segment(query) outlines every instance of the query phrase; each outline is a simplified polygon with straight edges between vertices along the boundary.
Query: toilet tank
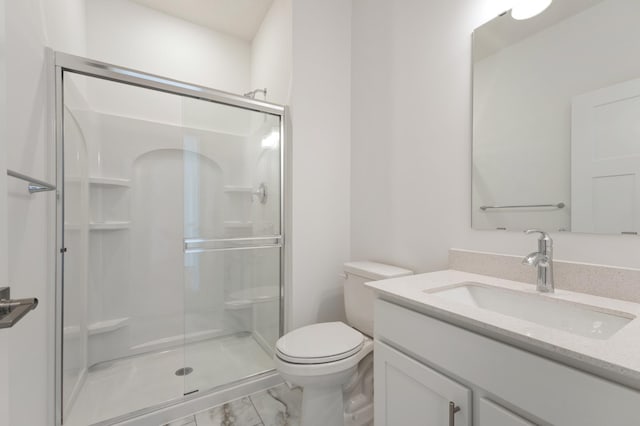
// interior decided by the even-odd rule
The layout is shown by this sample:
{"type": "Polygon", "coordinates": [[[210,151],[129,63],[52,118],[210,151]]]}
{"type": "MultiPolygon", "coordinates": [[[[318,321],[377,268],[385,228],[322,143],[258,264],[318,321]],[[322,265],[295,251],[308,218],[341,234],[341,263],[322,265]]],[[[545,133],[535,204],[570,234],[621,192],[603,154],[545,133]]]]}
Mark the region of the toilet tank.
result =
{"type": "Polygon", "coordinates": [[[357,261],[355,262],[349,262],[344,264],[344,272],[346,276],[344,287],[344,299],[347,323],[368,336],[373,336],[373,313],[375,296],[375,292],[364,285],[367,282],[412,275],[413,271],[390,265],[367,261],[357,261]]]}

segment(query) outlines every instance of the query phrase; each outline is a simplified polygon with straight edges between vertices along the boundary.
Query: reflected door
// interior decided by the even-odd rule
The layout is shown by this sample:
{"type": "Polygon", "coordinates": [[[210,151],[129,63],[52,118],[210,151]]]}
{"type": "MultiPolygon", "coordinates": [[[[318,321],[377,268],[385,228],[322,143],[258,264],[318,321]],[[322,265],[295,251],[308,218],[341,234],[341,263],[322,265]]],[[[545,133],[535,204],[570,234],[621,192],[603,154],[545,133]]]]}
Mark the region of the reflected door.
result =
{"type": "Polygon", "coordinates": [[[581,95],[573,99],[572,107],[572,186],[572,202],[571,229],[575,232],[606,233],[637,233],[640,229],[640,130],[638,123],[640,116],[640,78],[581,95]]]}

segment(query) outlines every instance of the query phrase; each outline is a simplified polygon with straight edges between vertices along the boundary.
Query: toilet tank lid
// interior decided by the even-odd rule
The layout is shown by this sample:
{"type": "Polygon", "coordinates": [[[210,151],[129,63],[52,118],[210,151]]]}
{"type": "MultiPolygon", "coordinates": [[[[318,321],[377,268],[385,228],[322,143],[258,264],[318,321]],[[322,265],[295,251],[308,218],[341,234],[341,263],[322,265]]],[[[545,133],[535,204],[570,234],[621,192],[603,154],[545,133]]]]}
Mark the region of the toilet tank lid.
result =
{"type": "Polygon", "coordinates": [[[355,261],[353,262],[348,262],[344,264],[344,272],[363,277],[364,278],[374,280],[378,280],[398,277],[412,275],[413,271],[395,266],[369,261],[355,261]]]}

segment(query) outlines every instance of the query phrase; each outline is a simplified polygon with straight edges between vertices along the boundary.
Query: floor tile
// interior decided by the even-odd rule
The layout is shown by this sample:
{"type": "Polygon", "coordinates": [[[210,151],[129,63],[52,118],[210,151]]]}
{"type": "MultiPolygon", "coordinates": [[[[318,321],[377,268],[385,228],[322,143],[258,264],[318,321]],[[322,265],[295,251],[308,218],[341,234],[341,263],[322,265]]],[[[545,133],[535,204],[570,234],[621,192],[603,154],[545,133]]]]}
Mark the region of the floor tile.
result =
{"type": "Polygon", "coordinates": [[[194,414],[181,419],[173,421],[167,424],[163,425],[164,426],[196,426],[196,422],[194,414]]]}
{"type": "Polygon", "coordinates": [[[196,418],[197,426],[251,426],[262,425],[260,418],[249,398],[246,397],[241,399],[230,402],[196,414],[196,418]]]}
{"type": "Polygon", "coordinates": [[[299,388],[290,389],[286,384],[283,384],[268,390],[251,395],[250,398],[265,426],[299,426],[300,422],[302,398],[302,390],[299,388]]]}

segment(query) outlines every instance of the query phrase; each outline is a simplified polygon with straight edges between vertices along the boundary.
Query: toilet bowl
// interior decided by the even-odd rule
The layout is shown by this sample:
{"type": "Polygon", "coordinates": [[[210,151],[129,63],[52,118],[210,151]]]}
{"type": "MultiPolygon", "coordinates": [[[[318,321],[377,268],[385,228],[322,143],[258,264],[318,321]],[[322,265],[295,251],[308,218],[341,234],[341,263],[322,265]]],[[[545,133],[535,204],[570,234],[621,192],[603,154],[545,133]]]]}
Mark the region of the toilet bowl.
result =
{"type": "Polygon", "coordinates": [[[276,343],[275,358],[276,368],[286,382],[302,387],[302,413],[301,426],[368,426],[373,424],[373,317],[374,294],[363,284],[369,281],[397,277],[412,274],[409,270],[373,262],[350,262],[345,265],[345,308],[349,325],[342,322],[331,322],[314,324],[294,330],[281,337],[276,343]]]}

